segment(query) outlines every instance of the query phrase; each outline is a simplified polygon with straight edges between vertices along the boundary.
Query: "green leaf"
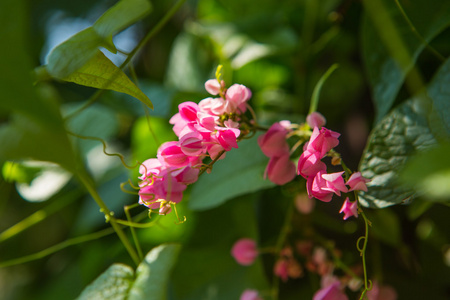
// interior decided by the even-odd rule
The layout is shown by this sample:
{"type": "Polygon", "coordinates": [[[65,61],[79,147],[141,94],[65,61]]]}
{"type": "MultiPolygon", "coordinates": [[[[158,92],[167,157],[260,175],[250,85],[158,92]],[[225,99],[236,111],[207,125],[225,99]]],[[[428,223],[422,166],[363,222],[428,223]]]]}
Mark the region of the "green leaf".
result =
{"type": "Polygon", "coordinates": [[[264,172],[269,159],[262,153],[257,143],[257,137],[252,138],[239,142],[239,148],[226,153],[226,158],[215,163],[213,168],[211,174],[203,174],[193,186],[190,198],[189,207],[194,210],[203,210],[215,207],[234,197],[274,186],[272,182],[263,179],[264,172]],[[229,162],[233,163],[232,167],[229,162]]]}
{"type": "Polygon", "coordinates": [[[191,34],[185,33],[181,33],[175,40],[170,55],[166,79],[168,85],[182,91],[199,92],[204,92],[204,82],[208,75],[204,71],[206,66],[208,54],[201,46],[198,38],[191,34]]]}
{"type": "Polygon", "coordinates": [[[360,199],[364,205],[377,208],[381,208],[400,203],[407,203],[415,197],[415,191],[399,183],[398,179],[400,170],[412,155],[419,151],[423,151],[429,148],[437,142],[428,127],[427,116],[429,109],[429,103],[426,102],[427,98],[416,98],[407,101],[395,109],[381,121],[377,125],[374,129],[371,135],[360,165],[360,170],[363,176],[372,180],[367,184],[368,192],[360,192],[360,199]]]}
{"type": "Polygon", "coordinates": [[[122,0],[103,14],[94,24],[94,25],[79,32],[52,50],[48,57],[47,69],[49,74],[54,77],[64,80],[74,72],[80,69],[94,57],[97,55],[98,47],[104,47],[114,53],[118,52],[112,41],[112,36],[142,18],[149,13],[151,8],[150,3],[146,0],[122,0]]]}
{"type": "Polygon", "coordinates": [[[8,161],[3,164],[2,170],[2,176],[6,182],[14,182],[25,183],[30,184],[33,179],[37,177],[42,170],[40,167],[30,166],[23,163],[20,163],[8,161]]]}
{"type": "Polygon", "coordinates": [[[423,196],[423,199],[432,201],[445,202],[450,200],[450,161],[448,158],[450,151],[450,143],[444,143],[430,150],[412,157],[400,174],[402,182],[410,187],[422,192],[423,196]]]}
{"type": "Polygon", "coordinates": [[[61,127],[61,118],[56,104],[50,101],[46,101],[38,96],[33,87],[30,72],[32,64],[30,58],[27,45],[28,37],[27,33],[29,16],[26,13],[28,10],[23,0],[6,0],[0,2],[0,19],[4,21],[5,26],[0,29],[0,39],[9,45],[6,47],[0,47],[0,56],[4,58],[0,62],[0,88],[1,92],[0,111],[11,112],[18,112],[26,116],[34,122],[41,124],[49,129],[61,127]]]}
{"type": "Polygon", "coordinates": [[[450,138],[450,68],[450,58],[445,61],[445,62],[441,67],[433,78],[427,90],[428,94],[431,98],[433,102],[433,110],[432,114],[429,118],[431,123],[431,128],[433,129],[433,133],[436,133],[442,139],[446,139],[450,138]]]}
{"type": "MultiPolygon", "coordinates": [[[[390,1],[383,0],[382,3],[385,8],[389,18],[393,21],[398,34],[409,53],[409,61],[406,61],[403,67],[394,58],[388,47],[371,21],[366,17],[364,20],[362,28],[362,47],[364,60],[369,79],[373,89],[372,92],[377,114],[376,119],[378,123],[388,112],[393,104],[409,70],[411,70],[419,55],[424,49],[426,45],[412,30],[396,5],[395,1],[390,1]]],[[[400,1],[407,15],[418,32],[428,44],[431,41],[450,24],[450,2],[438,0],[418,0],[416,1],[400,1]]],[[[386,34],[392,31],[387,29],[383,31],[386,34]]],[[[392,40],[391,43],[399,42],[392,40]]],[[[374,15],[379,17],[379,13],[374,15]]]]}
{"type": "Polygon", "coordinates": [[[181,247],[180,245],[172,244],[164,244],[166,245],[161,245],[151,250],[146,256],[143,262],[138,267],[136,271],[136,279],[129,293],[128,300],[142,300],[146,299],[159,300],[167,299],[167,287],[169,276],[174,265],[181,247]]]}
{"type": "Polygon", "coordinates": [[[76,83],[77,84],[102,89],[106,89],[127,94],[132,96],[139,100],[149,107],[153,109],[153,106],[149,98],[127,77],[123,71],[116,66],[100,51],[96,49],[96,55],[93,57],[80,68],[69,75],[63,78],[63,80],[76,83]]]}
{"type": "Polygon", "coordinates": [[[120,264],[114,264],[103,273],[89,285],[86,287],[77,299],[81,300],[88,299],[108,300],[112,299],[117,300],[123,299],[132,300],[142,300],[146,299],[159,300],[166,299],[167,285],[171,271],[176,261],[181,246],[176,244],[163,244],[151,250],[139,265],[135,274],[132,268],[126,265],[120,264]]]}
{"type": "Polygon", "coordinates": [[[110,46],[116,51],[109,51],[116,53],[117,51],[112,43],[112,36],[126,28],[146,16],[151,12],[151,3],[147,0],[121,0],[116,4],[105,12],[92,26],[97,33],[107,41],[110,41],[110,46]]]}
{"type": "Polygon", "coordinates": [[[64,129],[62,123],[57,127],[51,129],[23,115],[14,114],[11,121],[7,124],[0,125],[0,140],[9,142],[3,144],[0,148],[0,161],[9,160],[18,160],[31,158],[37,160],[55,162],[70,171],[76,170],[76,162],[74,153],[64,129]]]}
{"type": "Polygon", "coordinates": [[[47,69],[49,74],[55,78],[64,79],[81,68],[97,55],[98,49],[101,46],[106,46],[102,37],[91,27],[79,32],[52,50],[48,57],[47,69]]]}
{"type": "Polygon", "coordinates": [[[93,282],[85,288],[81,294],[77,299],[81,300],[100,299],[98,300],[105,299],[123,300],[127,299],[128,291],[129,291],[134,279],[133,269],[131,267],[121,264],[113,264],[93,282]]]}

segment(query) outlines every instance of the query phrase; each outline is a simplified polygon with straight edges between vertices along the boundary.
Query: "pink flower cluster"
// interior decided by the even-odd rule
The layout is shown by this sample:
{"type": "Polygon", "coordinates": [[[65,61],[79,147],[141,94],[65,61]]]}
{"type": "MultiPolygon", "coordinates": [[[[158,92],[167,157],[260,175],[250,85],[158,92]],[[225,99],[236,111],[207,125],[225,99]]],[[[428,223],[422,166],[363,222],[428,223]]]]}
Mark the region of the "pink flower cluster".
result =
{"type": "Polygon", "coordinates": [[[269,178],[269,180],[279,185],[285,184],[293,180],[295,176],[295,164],[289,159],[290,155],[290,151],[289,146],[286,140],[287,135],[290,131],[290,121],[282,121],[273,124],[266,133],[258,137],[258,144],[265,155],[270,158],[264,174],[264,178],[269,178]]]}
{"type": "MultiPolygon", "coordinates": [[[[306,120],[309,126],[313,128],[309,141],[305,144],[297,165],[297,173],[306,179],[306,186],[309,199],[315,198],[325,202],[330,202],[334,194],[341,196],[341,193],[347,193],[354,190],[360,190],[367,191],[366,183],[369,181],[361,176],[360,172],[353,173],[346,183],[343,177],[344,171],[332,173],[327,173],[327,166],[322,160],[330,151],[339,144],[339,139],[340,134],[324,127],[326,120],[319,112],[313,112],[307,116],[306,120]]],[[[273,124],[265,134],[261,135],[258,139],[258,143],[263,153],[270,158],[269,162],[264,173],[264,177],[279,185],[286,184],[294,179],[296,174],[295,165],[290,159],[290,150],[287,142],[287,138],[292,131],[291,127],[295,127],[288,121],[282,121],[273,124]]],[[[340,212],[345,214],[344,220],[351,216],[357,217],[357,202],[350,202],[347,197],[340,212]]],[[[305,127],[298,127],[302,130],[305,127]]]]}
{"type": "Polygon", "coordinates": [[[160,208],[160,214],[170,213],[170,204],[181,202],[182,194],[188,184],[191,184],[197,180],[200,167],[204,158],[221,159],[225,158],[225,152],[238,147],[237,140],[240,134],[239,123],[239,116],[246,111],[246,102],[251,98],[251,91],[243,85],[235,84],[225,90],[223,81],[212,79],[205,82],[205,89],[212,95],[220,95],[220,97],[203,99],[197,104],[193,102],[183,102],[178,107],[179,111],[169,120],[179,140],[162,143],[157,152],[157,158],[146,159],[140,168],[140,196],[139,203],[153,209],[160,208]]]}
{"type": "MultiPolygon", "coordinates": [[[[298,162],[298,169],[297,173],[304,177],[307,181],[306,185],[308,196],[326,202],[331,201],[333,194],[341,196],[341,192],[346,193],[355,190],[362,190],[367,191],[366,183],[368,180],[361,176],[360,172],[353,173],[345,184],[343,176],[344,171],[327,174],[326,170],[326,166],[322,159],[328,152],[339,144],[338,137],[341,135],[324,127],[320,128],[314,127],[310,140],[304,147],[304,151],[301,155],[298,162]]],[[[357,216],[357,206],[356,202],[350,202],[347,198],[340,212],[345,212],[344,220],[351,216],[357,216]]]]}

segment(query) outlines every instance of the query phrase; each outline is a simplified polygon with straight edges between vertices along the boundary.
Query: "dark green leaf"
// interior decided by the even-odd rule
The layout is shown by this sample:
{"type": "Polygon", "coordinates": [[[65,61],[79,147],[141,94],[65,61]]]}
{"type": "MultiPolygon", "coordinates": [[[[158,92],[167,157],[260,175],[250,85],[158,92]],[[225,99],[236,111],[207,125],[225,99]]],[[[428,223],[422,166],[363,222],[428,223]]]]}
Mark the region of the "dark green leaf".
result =
{"type": "Polygon", "coordinates": [[[127,77],[123,71],[116,66],[100,51],[96,49],[96,54],[80,68],[72,72],[67,76],[63,78],[63,80],[76,83],[82,85],[102,89],[106,89],[128,94],[136,98],[152,109],[154,108],[149,98],[127,77]]]}
{"type": "Polygon", "coordinates": [[[369,139],[368,145],[361,161],[360,168],[362,175],[372,180],[367,184],[368,192],[360,192],[360,198],[364,205],[377,208],[381,208],[395,204],[403,203],[407,203],[415,197],[415,191],[400,184],[398,180],[400,170],[406,163],[411,155],[415,154],[418,151],[424,151],[437,142],[431,133],[427,121],[427,116],[429,109],[427,98],[416,98],[407,101],[395,109],[381,121],[377,125],[374,129],[369,139]]]}
{"type": "Polygon", "coordinates": [[[434,77],[427,90],[429,95],[433,101],[433,112],[430,117],[431,127],[437,134],[440,138],[445,139],[450,138],[450,59],[447,59],[445,63],[443,64],[434,77]]]}
{"type": "MultiPolygon", "coordinates": [[[[366,17],[363,23],[362,37],[363,43],[363,54],[366,67],[373,90],[372,91],[377,113],[377,121],[380,121],[387,113],[390,109],[404,81],[406,75],[412,67],[420,54],[426,46],[417,35],[413,32],[393,0],[392,1],[382,1],[389,17],[394,23],[400,37],[410,55],[409,59],[403,67],[395,60],[380,36],[372,22],[366,17]]],[[[450,2],[438,0],[418,0],[416,1],[400,1],[406,13],[420,35],[428,42],[429,42],[450,24],[450,2]]]]}
{"type": "Polygon", "coordinates": [[[69,170],[75,170],[75,161],[73,151],[63,127],[62,123],[57,127],[50,129],[22,115],[15,115],[9,124],[5,124],[0,127],[0,141],[8,141],[0,147],[0,161],[5,160],[17,160],[31,158],[31,159],[54,162],[69,170]]]}
{"type": "Polygon", "coordinates": [[[89,300],[94,299],[103,300],[108,300],[112,299],[117,300],[127,299],[127,296],[134,279],[133,269],[128,266],[120,264],[113,264],[93,282],[85,288],[81,294],[77,299],[82,300],[89,300]]]}
{"type": "Polygon", "coordinates": [[[31,66],[30,55],[25,51],[29,48],[26,43],[27,35],[27,21],[29,18],[26,13],[25,1],[4,0],[0,2],[0,19],[4,21],[4,25],[0,31],[0,39],[9,46],[0,47],[0,55],[3,59],[0,62],[0,88],[1,92],[0,109],[7,112],[19,112],[25,115],[34,122],[41,124],[49,129],[57,127],[61,127],[61,119],[59,115],[58,109],[55,103],[47,102],[37,96],[36,92],[33,88],[30,74],[31,66]]]}
{"type": "MultiPolygon", "coordinates": [[[[151,10],[151,3],[147,0],[122,0],[109,9],[94,23],[93,27],[97,33],[107,41],[110,41],[110,45],[115,51],[115,47],[112,43],[112,36],[126,28],[149,14],[151,10]]],[[[109,50],[112,52],[117,52],[109,50]]]]}
{"type": "Polygon", "coordinates": [[[167,299],[167,286],[170,274],[172,269],[175,264],[180,249],[180,245],[172,244],[164,244],[166,245],[161,245],[151,250],[146,256],[143,262],[138,267],[136,271],[136,279],[129,293],[128,300],[142,300],[146,299],[159,300],[167,299]]]}
{"type": "Polygon", "coordinates": [[[400,246],[401,242],[401,228],[399,220],[397,215],[391,210],[387,208],[387,209],[378,210],[374,211],[366,211],[367,217],[372,222],[371,232],[381,241],[391,246],[396,247],[400,246]]]}
{"type": "Polygon", "coordinates": [[[234,149],[226,154],[226,158],[215,163],[213,168],[211,174],[203,174],[193,186],[192,192],[190,197],[189,208],[196,210],[203,210],[215,207],[234,197],[274,186],[272,182],[263,179],[263,174],[269,159],[262,153],[257,143],[257,138],[254,137],[250,139],[241,141],[238,149],[234,149]],[[232,166],[227,162],[232,162],[232,166]]]}

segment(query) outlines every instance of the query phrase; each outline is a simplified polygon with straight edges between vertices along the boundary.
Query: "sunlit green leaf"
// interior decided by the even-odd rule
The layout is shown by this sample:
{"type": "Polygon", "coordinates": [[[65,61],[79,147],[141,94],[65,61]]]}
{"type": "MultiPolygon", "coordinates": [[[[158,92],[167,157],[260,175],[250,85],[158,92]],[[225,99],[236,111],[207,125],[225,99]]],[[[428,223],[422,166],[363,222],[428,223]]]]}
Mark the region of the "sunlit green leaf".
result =
{"type": "Polygon", "coordinates": [[[30,183],[42,170],[42,168],[35,166],[29,166],[25,164],[14,162],[8,161],[3,164],[2,170],[2,177],[8,182],[30,183]]]}
{"type": "MultiPolygon", "coordinates": [[[[126,28],[149,14],[151,10],[151,3],[147,0],[122,0],[109,9],[94,23],[93,27],[97,33],[107,41],[111,41],[110,46],[115,48],[112,42],[112,36],[126,28]]],[[[112,52],[117,52],[109,50],[112,52]]]]}
{"type": "Polygon", "coordinates": [[[427,118],[427,114],[429,110],[429,105],[424,98],[416,98],[407,101],[395,109],[381,121],[377,125],[374,129],[369,139],[368,145],[361,161],[360,168],[362,175],[371,180],[367,185],[369,192],[361,192],[360,197],[364,205],[372,207],[381,208],[395,204],[407,203],[415,197],[415,191],[401,184],[398,179],[400,170],[412,155],[419,151],[423,151],[437,143],[428,126],[427,118]]]}
{"type": "MultiPolygon", "coordinates": [[[[384,0],[383,3],[388,15],[395,24],[397,30],[411,57],[404,69],[395,60],[372,23],[368,18],[364,18],[362,35],[363,47],[363,55],[366,67],[373,90],[372,91],[377,113],[377,121],[379,121],[384,117],[391,107],[404,81],[406,74],[412,67],[420,54],[424,49],[426,45],[410,27],[396,5],[395,1],[388,1],[384,0]]],[[[428,42],[431,41],[450,24],[450,2],[438,0],[419,0],[415,1],[399,1],[419,34],[428,42]]]]}
{"type": "Polygon", "coordinates": [[[450,151],[450,143],[442,144],[428,151],[412,157],[400,175],[403,183],[423,193],[423,199],[434,201],[450,201],[450,159],[448,159],[450,151]]]}
{"type": "Polygon", "coordinates": [[[146,256],[143,262],[138,267],[136,271],[136,279],[129,293],[128,300],[143,300],[147,299],[162,300],[167,298],[167,285],[171,271],[177,259],[181,246],[174,244],[164,244],[152,249],[146,256]]]}
{"type": "Polygon", "coordinates": [[[85,288],[81,294],[77,299],[82,300],[89,300],[93,299],[104,300],[110,299],[119,300],[123,300],[127,299],[128,292],[133,283],[134,277],[134,272],[132,268],[126,265],[120,264],[113,264],[93,282],[85,288]]]}
{"type": "Polygon", "coordinates": [[[269,159],[262,153],[257,143],[257,138],[253,137],[252,139],[244,140],[239,143],[239,148],[226,153],[226,158],[215,163],[212,170],[211,174],[203,174],[193,186],[192,192],[190,197],[189,208],[196,210],[203,210],[215,207],[234,197],[266,188],[274,186],[271,181],[263,179],[263,175],[269,159]],[[226,162],[227,161],[233,161],[233,166],[226,162]]]}
{"type": "Polygon", "coordinates": [[[56,78],[63,79],[69,76],[74,72],[78,70],[82,67],[97,55],[98,48],[104,44],[103,38],[91,27],[79,32],[52,50],[48,57],[47,69],[50,75],[56,78]]]}
{"type": "Polygon", "coordinates": [[[76,83],[82,85],[102,89],[106,89],[128,94],[136,98],[152,109],[153,106],[149,98],[125,75],[125,73],[116,66],[100,51],[96,49],[96,55],[88,61],[80,68],[63,78],[63,80],[76,83]]]}

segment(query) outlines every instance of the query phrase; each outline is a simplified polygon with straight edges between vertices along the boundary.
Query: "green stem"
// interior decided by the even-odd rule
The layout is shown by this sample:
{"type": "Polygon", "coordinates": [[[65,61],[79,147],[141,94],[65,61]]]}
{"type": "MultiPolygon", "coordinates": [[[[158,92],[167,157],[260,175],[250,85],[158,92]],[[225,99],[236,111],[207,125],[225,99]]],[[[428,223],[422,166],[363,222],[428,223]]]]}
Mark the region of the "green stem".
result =
{"type": "MultiPolygon", "coordinates": [[[[143,259],[143,255],[138,238],[137,237],[136,232],[134,227],[130,227],[131,234],[136,247],[138,256],[139,256],[139,260],[142,261],[143,259]]],[[[136,205],[133,205],[129,206],[125,206],[124,210],[128,221],[131,222],[131,218],[129,210],[136,205]]]]}
{"type": "Polygon", "coordinates": [[[406,13],[398,0],[394,0],[403,17],[408,24],[411,30],[416,36],[425,46],[428,50],[436,56],[441,62],[445,62],[445,57],[443,56],[427,42],[417,30],[410,19],[406,13]]]}
{"type": "Polygon", "coordinates": [[[140,261],[138,256],[136,252],[133,248],[121,227],[117,222],[112,213],[108,208],[101,198],[97,191],[94,187],[89,177],[81,172],[77,172],[77,176],[93,198],[104,214],[107,222],[109,222],[118,236],[121,241],[127,250],[130,256],[136,265],[137,266],[140,261]]]}
{"type": "Polygon", "coordinates": [[[10,260],[0,263],[0,268],[21,264],[32,261],[37,260],[52,254],[70,246],[86,242],[93,240],[96,240],[100,238],[113,233],[114,232],[113,228],[109,228],[90,234],[70,239],[48,248],[39,252],[26,256],[15,259],[10,260]]]}
{"type": "Polygon", "coordinates": [[[364,299],[366,292],[371,290],[372,286],[372,282],[368,279],[367,275],[366,256],[366,251],[368,239],[370,222],[367,218],[363,210],[359,207],[359,203],[356,191],[355,193],[355,197],[358,202],[358,212],[359,210],[361,216],[363,217],[365,225],[365,235],[359,238],[357,242],[357,247],[360,252],[360,254],[362,257],[363,270],[364,278],[364,289],[361,295],[360,300],[364,299]],[[364,241],[362,248],[360,248],[359,243],[362,238],[364,241]]]}
{"type": "Polygon", "coordinates": [[[47,217],[55,213],[61,209],[65,207],[71,203],[77,198],[80,193],[79,191],[72,191],[72,192],[64,194],[64,197],[60,197],[63,199],[56,198],[51,204],[46,207],[35,212],[21,221],[12,226],[1,233],[0,234],[0,243],[18,234],[36,224],[42,221],[47,217]]]}
{"type": "Polygon", "coordinates": [[[317,83],[315,87],[314,88],[313,93],[311,98],[309,114],[316,111],[317,109],[318,104],[319,100],[319,95],[323,85],[330,75],[338,68],[338,64],[333,64],[324,74],[317,83]]]}
{"type": "Polygon", "coordinates": [[[389,52],[392,58],[396,60],[403,73],[408,75],[405,82],[407,88],[412,95],[417,94],[424,86],[424,81],[421,75],[415,66],[414,67],[413,59],[406,46],[395,24],[381,0],[363,0],[364,7],[367,14],[371,19],[383,43],[389,52]]]}

